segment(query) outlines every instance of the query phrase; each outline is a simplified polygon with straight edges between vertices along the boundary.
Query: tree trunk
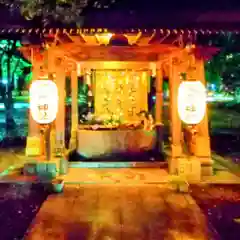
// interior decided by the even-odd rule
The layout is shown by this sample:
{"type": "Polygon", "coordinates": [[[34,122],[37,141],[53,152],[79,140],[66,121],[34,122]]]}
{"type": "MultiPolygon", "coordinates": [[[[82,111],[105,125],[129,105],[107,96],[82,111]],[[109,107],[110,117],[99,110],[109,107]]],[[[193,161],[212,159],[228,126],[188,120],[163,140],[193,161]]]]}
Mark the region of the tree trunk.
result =
{"type": "Polygon", "coordinates": [[[12,86],[11,67],[11,61],[12,55],[10,54],[12,53],[8,54],[7,63],[7,75],[8,81],[6,85],[6,89],[4,101],[5,109],[6,130],[6,136],[9,137],[13,137],[14,135],[14,130],[16,129],[16,125],[13,116],[13,105],[12,90],[12,86]]]}

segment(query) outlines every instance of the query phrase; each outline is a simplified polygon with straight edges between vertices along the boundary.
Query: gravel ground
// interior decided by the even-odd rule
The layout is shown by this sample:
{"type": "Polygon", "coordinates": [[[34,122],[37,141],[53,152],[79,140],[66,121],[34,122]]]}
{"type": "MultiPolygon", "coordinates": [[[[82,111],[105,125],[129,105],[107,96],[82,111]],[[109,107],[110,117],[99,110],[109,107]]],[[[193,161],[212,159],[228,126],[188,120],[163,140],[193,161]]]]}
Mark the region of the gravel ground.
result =
{"type": "Polygon", "coordinates": [[[36,215],[43,202],[47,199],[47,194],[42,185],[34,184],[16,184],[0,183],[0,234],[1,232],[0,239],[3,240],[17,240],[23,239],[26,232],[29,226],[36,215]]]}
{"type": "Polygon", "coordinates": [[[208,220],[209,227],[215,235],[214,240],[236,240],[240,239],[240,185],[223,185],[225,186],[217,185],[212,185],[207,187],[195,187],[197,186],[191,188],[191,194],[194,198],[206,216],[208,220]]]}

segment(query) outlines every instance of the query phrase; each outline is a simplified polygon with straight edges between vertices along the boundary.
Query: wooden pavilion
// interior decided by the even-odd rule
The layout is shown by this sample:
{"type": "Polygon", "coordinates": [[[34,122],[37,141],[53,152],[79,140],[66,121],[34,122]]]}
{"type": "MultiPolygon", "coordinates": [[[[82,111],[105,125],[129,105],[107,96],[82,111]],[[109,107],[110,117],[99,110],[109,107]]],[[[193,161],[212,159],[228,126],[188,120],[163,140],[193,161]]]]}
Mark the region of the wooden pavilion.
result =
{"type": "MultiPolygon", "coordinates": [[[[116,31],[109,29],[96,29],[92,28],[90,29],[17,29],[30,35],[41,32],[46,40],[44,46],[40,46],[25,45],[21,50],[24,54],[33,63],[33,80],[38,79],[51,79],[55,81],[58,87],[59,93],[59,109],[55,123],[54,150],[56,155],[56,148],[64,151],[66,147],[64,143],[65,125],[65,80],[66,76],[71,76],[71,95],[72,99],[71,124],[71,132],[70,149],[78,148],[79,137],[78,132],[79,128],[78,115],[78,76],[83,75],[87,79],[91,69],[106,71],[115,70],[120,70],[144,73],[146,75],[156,75],[156,98],[155,127],[162,126],[163,122],[162,118],[163,98],[163,77],[169,78],[170,94],[170,127],[171,131],[170,138],[171,153],[169,157],[170,173],[176,173],[178,161],[183,155],[183,147],[182,124],[178,114],[177,103],[178,88],[181,81],[182,72],[190,79],[200,80],[205,85],[204,62],[205,58],[210,56],[214,53],[215,49],[204,48],[204,51],[199,47],[195,45],[198,35],[218,34],[218,32],[174,29],[127,29],[120,31],[116,31]]],[[[202,175],[211,175],[212,171],[212,164],[210,146],[207,111],[204,118],[197,126],[197,134],[195,140],[194,155],[201,161],[202,175]]],[[[29,127],[28,138],[36,137],[40,138],[40,128],[29,114],[29,127]]]]}
{"type": "MultiPolygon", "coordinates": [[[[129,9],[129,1],[125,1],[125,5],[121,10],[116,7],[109,9],[91,10],[84,21],[83,28],[76,28],[76,24],[70,29],[56,23],[49,28],[43,29],[41,24],[37,21],[25,21],[17,9],[13,11],[7,11],[5,7],[1,6],[0,11],[2,18],[0,25],[0,35],[4,38],[21,38],[24,46],[21,50],[25,57],[33,63],[33,81],[37,79],[52,79],[58,86],[60,100],[58,114],[54,124],[53,147],[53,155],[63,152],[66,147],[64,143],[65,125],[65,80],[66,76],[70,77],[72,90],[71,133],[70,148],[77,148],[79,140],[77,134],[79,129],[78,104],[78,95],[77,88],[79,75],[84,76],[87,83],[90,70],[121,70],[141,73],[140,78],[152,75],[156,76],[156,101],[155,124],[156,128],[162,127],[163,121],[162,117],[163,101],[163,78],[168,77],[170,86],[170,145],[169,164],[171,173],[176,173],[178,161],[184,154],[182,133],[183,125],[180,120],[177,109],[177,94],[182,72],[190,79],[200,80],[205,85],[204,68],[204,61],[212,56],[216,52],[214,48],[205,47],[201,48],[199,42],[204,43],[208,42],[209,38],[214,39],[226,35],[229,31],[239,37],[239,11],[221,11],[220,5],[213,2],[210,8],[209,2],[203,9],[203,2],[199,3],[199,9],[194,2],[184,4],[180,2],[174,11],[171,4],[161,2],[161,8],[156,0],[153,5],[147,2],[141,3],[132,0],[132,7],[135,6],[135,10],[129,9]],[[40,37],[43,41],[34,41],[40,37]],[[146,17],[146,12],[151,13],[146,17]]],[[[200,160],[203,175],[210,175],[212,171],[212,165],[208,126],[207,111],[204,118],[197,126],[197,133],[195,137],[194,155],[200,160]]],[[[40,128],[29,113],[29,125],[28,140],[34,137],[40,139],[40,128]]],[[[145,109],[144,100],[140,105],[145,109]]],[[[146,96],[146,91],[141,96],[146,96]]]]}

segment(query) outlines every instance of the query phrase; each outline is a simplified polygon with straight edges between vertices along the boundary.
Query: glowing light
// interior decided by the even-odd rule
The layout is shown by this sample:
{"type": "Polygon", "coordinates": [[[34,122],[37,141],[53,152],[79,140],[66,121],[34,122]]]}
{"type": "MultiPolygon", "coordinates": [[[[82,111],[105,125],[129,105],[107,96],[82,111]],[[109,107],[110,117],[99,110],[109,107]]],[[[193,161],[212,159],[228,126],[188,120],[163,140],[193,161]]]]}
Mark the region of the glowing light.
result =
{"type": "Polygon", "coordinates": [[[234,101],[234,97],[232,96],[223,96],[220,94],[217,95],[207,96],[207,102],[227,102],[234,101]]]}
{"type": "Polygon", "coordinates": [[[79,63],[77,63],[77,76],[81,76],[81,64],[79,63]]]}
{"type": "Polygon", "coordinates": [[[95,114],[98,116],[104,115],[108,115],[112,120],[115,114],[121,122],[136,121],[138,118],[137,113],[143,110],[147,109],[147,72],[142,74],[141,71],[136,73],[132,72],[123,71],[118,68],[117,67],[117,71],[113,69],[107,70],[101,72],[99,71],[96,72],[99,81],[96,82],[95,95],[95,114]],[[140,79],[143,78],[143,80],[140,79]]]}
{"type": "Polygon", "coordinates": [[[150,64],[151,73],[152,71],[152,76],[155,77],[156,75],[156,70],[157,66],[156,68],[156,63],[152,62],[150,64]]]}
{"type": "Polygon", "coordinates": [[[207,100],[205,86],[199,81],[185,81],[180,84],[178,92],[178,111],[180,118],[184,123],[189,124],[197,124],[202,121],[204,117],[206,109],[206,98],[207,100]]]}
{"type": "Polygon", "coordinates": [[[56,85],[53,81],[49,80],[37,80],[32,83],[29,91],[30,99],[30,110],[33,118],[37,123],[42,124],[48,124],[54,121],[56,117],[58,110],[58,90],[56,85]]]}
{"type": "Polygon", "coordinates": [[[111,38],[113,35],[112,33],[106,33],[104,34],[97,34],[95,35],[99,43],[102,44],[106,45],[110,43],[109,42],[111,38]]]}
{"type": "Polygon", "coordinates": [[[6,79],[2,79],[2,84],[7,85],[8,84],[8,80],[6,79]]]}

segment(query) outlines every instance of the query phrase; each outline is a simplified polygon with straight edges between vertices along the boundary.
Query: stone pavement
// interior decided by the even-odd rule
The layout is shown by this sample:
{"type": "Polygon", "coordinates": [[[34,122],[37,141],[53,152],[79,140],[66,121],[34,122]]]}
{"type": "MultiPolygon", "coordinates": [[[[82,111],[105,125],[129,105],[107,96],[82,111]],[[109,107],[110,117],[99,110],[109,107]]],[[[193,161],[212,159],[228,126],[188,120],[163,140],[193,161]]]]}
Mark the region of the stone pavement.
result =
{"type": "MultiPolygon", "coordinates": [[[[145,167],[143,168],[69,168],[68,174],[62,177],[65,183],[82,183],[89,184],[93,183],[104,184],[143,184],[166,183],[174,181],[174,177],[168,174],[168,168],[149,168],[145,167]]],[[[214,174],[213,176],[206,176],[202,177],[201,182],[203,184],[211,183],[220,184],[240,184],[240,177],[232,173],[225,168],[219,168],[214,174]]]]}
{"type": "MultiPolygon", "coordinates": [[[[119,183],[128,184],[163,183],[171,181],[171,176],[168,174],[166,166],[165,167],[159,166],[148,167],[148,165],[154,165],[153,163],[149,164],[146,164],[146,166],[141,166],[137,162],[138,167],[106,168],[76,167],[70,167],[68,174],[62,177],[65,183],[95,183],[106,184],[119,183]]],[[[29,158],[25,156],[23,150],[19,149],[0,149],[0,174],[1,180],[8,181],[8,180],[25,181],[26,178],[24,178],[15,174],[11,175],[6,175],[9,171],[3,172],[11,166],[14,166],[15,168],[22,167],[25,162],[30,162],[34,159],[29,157],[29,158]]],[[[202,183],[210,183],[233,184],[240,184],[240,174],[233,173],[225,167],[221,166],[223,165],[215,159],[214,164],[215,171],[214,176],[202,177],[202,183]]],[[[88,163],[84,165],[92,165],[88,163]]]]}
{"type": "Polygon", "coordinates": [[[127,186],[111,185],[66,185],[64,193],[57,195],[50,195],[42,206],[24,239],[29,240],[39,240],[43,239],[54,240],[62,240],[66,239],[81,240],[89,239],[94,240],[100,239],[113,240],[156,240],[165,239],[188,240],[196,240],[211,239],[207,226],[205,217],[193,199],[187,194],[182,194],[174,192],[168,184],[161,184],[159,185],[127,186]]]}
{"type": "Polygon", "coordinates": [[[169,181],[169,175],[167,169],[153,168],[91,168],[69,168],[68,174],[62,177],[65,183],[83,183],[114,184],[118,183],[123,184],[132,184],[163,183],[169,181]]]}
{"type": "Polygon", "coordinates": [[[23,166],[23,164],[28,160],[22,155],[25,154],[21,151],[19,151],[11,149],[1,149],[0,152],[0,172],[5,170],[11,166],[19,167],[23,166]]]}

